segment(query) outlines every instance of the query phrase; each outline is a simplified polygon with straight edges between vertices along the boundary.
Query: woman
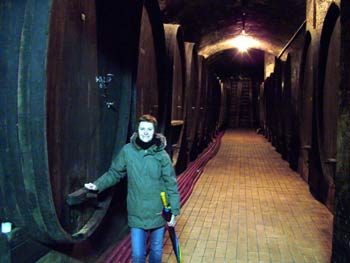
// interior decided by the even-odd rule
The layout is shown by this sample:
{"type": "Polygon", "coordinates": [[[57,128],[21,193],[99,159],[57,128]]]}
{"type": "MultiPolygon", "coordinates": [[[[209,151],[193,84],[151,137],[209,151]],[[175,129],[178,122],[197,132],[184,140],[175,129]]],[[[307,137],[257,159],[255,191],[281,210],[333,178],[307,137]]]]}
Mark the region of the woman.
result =
{"type": "Polygon", "coordinates": [[[128,224],[131,229],[132,255],[132,263],[145,262],[146,254],[146,241],[148,232],[150,232],[151,242],[149,262],[156,263],[161,262],[163,250],[163,241],[165,221],[161,214],[163,205],[159,194],[163,191],[167,193],[167,198],[171,204],[173,216],[168,224],[170,226],[174,226],[176,222],[176,216],[180,211],[180,201],[175,173],[169,156],[164,149],[166,145],[166,141],[164,136],[160,134],[155,134],[157,123],[156,118],[150,115],[144,115],[139,118],[138,127],[138,131],[132,135],[130,142],[123,147],[118,155],[113,161],[109,170],[105,173],[93,183],[84,184],[87,189],[101,192],[107,188],[117,184],[126,174],[128,181],[127,207],[128,215],[128,224]]]}

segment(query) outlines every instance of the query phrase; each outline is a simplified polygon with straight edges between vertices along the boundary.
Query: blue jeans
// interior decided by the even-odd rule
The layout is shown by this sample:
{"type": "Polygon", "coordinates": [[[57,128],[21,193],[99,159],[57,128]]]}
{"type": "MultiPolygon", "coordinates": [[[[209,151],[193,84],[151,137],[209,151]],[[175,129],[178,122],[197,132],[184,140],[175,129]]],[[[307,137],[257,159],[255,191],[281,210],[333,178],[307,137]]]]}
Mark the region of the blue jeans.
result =
{"type": "Polygon", "coordinates": [[[149,263],[162,263],[163,246],[163,242],[165,227],[155,228],[157,229],[146,230],[138,228],[131,228],[131,232],[132,254],[132,263],[145,263],[146,255],[146,247],[147,235],[150,230],[150,248],[149,263]]]}

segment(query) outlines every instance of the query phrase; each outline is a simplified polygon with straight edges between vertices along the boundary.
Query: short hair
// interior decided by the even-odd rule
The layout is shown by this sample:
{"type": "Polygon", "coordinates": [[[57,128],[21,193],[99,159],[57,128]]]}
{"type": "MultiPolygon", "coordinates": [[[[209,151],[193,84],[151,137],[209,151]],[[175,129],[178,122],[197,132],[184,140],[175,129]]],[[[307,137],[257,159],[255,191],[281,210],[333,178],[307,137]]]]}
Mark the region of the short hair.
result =
{"type": "Polygon", "coordinates": [[[157,127],[157,119],[153,116],[149,114],[145,114],[140,117],[139,117],[137,125],[138,128],[140,126],[138,125],[142,122],[148,122],[153,123],[155,131],[157,127]]]}

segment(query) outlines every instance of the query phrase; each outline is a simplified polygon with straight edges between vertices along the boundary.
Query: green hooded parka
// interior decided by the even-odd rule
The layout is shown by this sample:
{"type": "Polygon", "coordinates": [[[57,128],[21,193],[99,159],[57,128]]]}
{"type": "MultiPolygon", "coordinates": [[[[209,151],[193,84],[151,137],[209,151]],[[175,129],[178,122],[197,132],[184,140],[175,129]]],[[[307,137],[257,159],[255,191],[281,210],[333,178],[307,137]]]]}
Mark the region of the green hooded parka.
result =
{"type": "Polygon", "coordinates": [[[164,226],[165,222],[161,214],[163,207],[160,195],[161,191],[166,192],[168,200],[172,208],[172,213],[177,216],[180,212],[180,201],[176,177],[171,161],[168,154],[165,150],[166,140],[164,136],[160,134],[155,134],[157,143],[144,150],[136,143],[137,133],[134,133],[130,140],[130,142],[123,147],[120,152],[113,160],[109,170],[94,182],[100,192],[116,184],[125,176],[127,176],[127,198],[128,226],[145,229],[152,229],[164,226]]]}

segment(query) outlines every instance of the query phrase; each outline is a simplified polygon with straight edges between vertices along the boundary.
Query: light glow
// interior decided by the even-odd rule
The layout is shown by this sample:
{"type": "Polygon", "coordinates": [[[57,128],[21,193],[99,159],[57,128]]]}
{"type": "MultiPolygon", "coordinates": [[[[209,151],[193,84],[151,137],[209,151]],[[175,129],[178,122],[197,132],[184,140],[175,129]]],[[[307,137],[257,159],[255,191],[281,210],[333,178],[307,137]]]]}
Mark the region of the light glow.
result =
{"type": "Polygon", "coordinates": [[[251,48],[260,46],[260,42],[255,39],[254,38],[249,36],[243,31],[240,35],[230,40],[229,41],[230,45],[233,47],[238,49],[240,53],[246,52],[251,48]]]}
{"type": "MultiPolygon", "coordinates": [[[[207,58],[219,52],[229,49],[235,48],[232,43],[233,38],[232,37],[227,39],[222,39],[222,40],[209,45],[205,45],[199,50],[199,54],[207,58]]],[[[256,46],[251,47],[251,48],[255,48],[259,50],[266,51],[264,52],[269,53],[274,56],[278,56],[280,52],[281,49],[282,48],[271,43],[266,42],[264,39],[261,39],[250,36],[247,33],[247,36],[255,40],[252,42],[256,42],[256,46]]]]}

